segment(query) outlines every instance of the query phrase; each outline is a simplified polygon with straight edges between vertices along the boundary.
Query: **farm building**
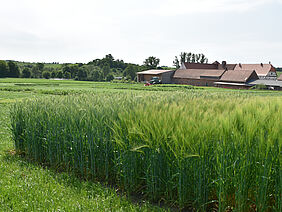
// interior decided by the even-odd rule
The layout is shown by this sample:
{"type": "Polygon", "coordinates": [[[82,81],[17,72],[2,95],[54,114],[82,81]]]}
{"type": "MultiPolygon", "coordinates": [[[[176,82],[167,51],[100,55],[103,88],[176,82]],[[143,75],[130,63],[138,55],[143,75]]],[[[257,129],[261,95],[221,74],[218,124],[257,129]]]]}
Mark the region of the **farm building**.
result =
{"type": "Polygon", "coordinates": [[[224,69],[220,70],[216,69],[180,69],[176,70],[174,75],[173,78],[173,83],[178,84],[187,84],[197,86],[213,86],[214,84],[214,82],[218,81],[225,71],[224,69]]]}
{"type": "Polygon", "coordinates": [[[228,70],[234,70],[236,64],[227,64],[226,61],[222,61],[221,65],[218,61],[213,62],[215,63],[209,64],[194,63],[190,63],[186,62],[181,65],[180,69],[202,69],[202,70],[206,69],[223,70],[227,69],[228,70]]]}
{"type": "MultiPolygon", "coordinates": [[[[280,90],[280,85],[277,80],[277,76],[276,69],[270,64],[227,64],[226,61],[222,61],[222,64],[216,61],[212,64],[190,63],[182,63],[180,69],[175,71],[169,70],[149,70],[137,73],[138,82],[146,82],[150,81],[154,77],[159,77],[162,82],[163,83],[186,84],[196,86],[214,86],[228,88],[247,89],[258,84],[259,83],[263,83],[266,87],[275,89],[280,90]]],[[[282,80],[281,76],[278,80],[282,80]]]]}
{"type": "Polygon", "coordinates": [[[226,61],[222,61],[222,64],[216,61],[211,64],[189,63],[182,63],[180,69],[176,70],[173,78],[173,82],[177,84],[187,84],[197,86],[215,86],[222,87],[246,89],[253,86],[248,83],[259,79],[270,80],[276,80],[277,77],[276,70],[271,64],[227,64],[226,61]]]}
{"type": "Polygon", "coordinates": [[[282,81],[274,80],[256,80],[254,81],[253,81],[249,83],[251,86],[260,85],[265,85],[267,89],[274,90],[282,90],[282,81]]]}
{"type": "Polygon", "coordinates": [[[229,88],[242,89],[247,89],[253,86],[254,85],[248,84],[254,81],[260,79],[255,71],[256,70],[240,70],[234,71],[236,70],[229,70],[231,71],[226,71],[222,76],[219,81],[214,83],[217,87],[229,88]]]}
{"type": "Polygon", "coordinates": [[[137,72],[137,81],[140,82],[148,82],[154,77],[159,77],[159,78],[164,84],[168,84],[172,83],[172,77],[174,73],[174,71],[172,70],[145,70],[147,71],[137,72]]]}
{"type": "Polygon", "coordinates": [[[241,70],[255,70],[259,78],[260,79],[275,80],[277,77],[276,69],[270,64],[262,64],[264,63],[258,64],[240,64],[240,63],[236,65],[234,70],[236,71],[241,70]]]}

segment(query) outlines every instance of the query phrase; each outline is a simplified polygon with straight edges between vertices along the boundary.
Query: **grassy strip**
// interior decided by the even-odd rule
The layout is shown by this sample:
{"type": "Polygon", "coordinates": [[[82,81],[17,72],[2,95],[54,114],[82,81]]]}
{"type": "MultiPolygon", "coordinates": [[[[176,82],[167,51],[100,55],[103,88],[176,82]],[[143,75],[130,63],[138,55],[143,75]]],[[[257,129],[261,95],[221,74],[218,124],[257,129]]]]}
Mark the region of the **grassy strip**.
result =
{"type": "Polygon", "coordinates": [[[162,201],[182,207],[192,207],[203,210],[216,209],[221,211],[235,209],[240,212],[255,208],[260,211],[272,210],[279,211],[282,205],[281,194],[281,131],[282,102],[281,98],[247,97],[232,93],[224,94],[189,91],[191,92],[171,94],[168,98],[167,93],[134,94],[124,93],[102,93],[95,95],[73,96],[39,99],[16,104],[12,111],[12,129],[17,151],[25,154],[30,158],[48,165],[70,171],[83,178],[118,184],[120,188],[130,193],[136,193],[155,201],[162,201]]]}

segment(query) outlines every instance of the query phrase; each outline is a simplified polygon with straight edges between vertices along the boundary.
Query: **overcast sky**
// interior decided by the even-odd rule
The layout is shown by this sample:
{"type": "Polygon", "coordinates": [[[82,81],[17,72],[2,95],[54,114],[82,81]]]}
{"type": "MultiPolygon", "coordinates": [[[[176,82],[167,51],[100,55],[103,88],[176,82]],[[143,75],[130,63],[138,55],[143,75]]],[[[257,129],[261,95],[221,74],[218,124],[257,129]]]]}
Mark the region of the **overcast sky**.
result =
{"type": "Polygon", "coordinates": [[[137,0],[0,0],[0,59],[10,59],[22,61],[39,62],[88,62],[97,58],[101,58],[110,53],[117,59],[122,59],[126,62],[142,64],[145,58],[152,55],[160,58],[160,65],[172,66],[175,55],[179,55],[182,51],[198,53],[203,53],[208,57],[210,62],[225,60],[230,63],[266,63],[270,61],[276,66],[282,66],[282,0],[137,0]]]}

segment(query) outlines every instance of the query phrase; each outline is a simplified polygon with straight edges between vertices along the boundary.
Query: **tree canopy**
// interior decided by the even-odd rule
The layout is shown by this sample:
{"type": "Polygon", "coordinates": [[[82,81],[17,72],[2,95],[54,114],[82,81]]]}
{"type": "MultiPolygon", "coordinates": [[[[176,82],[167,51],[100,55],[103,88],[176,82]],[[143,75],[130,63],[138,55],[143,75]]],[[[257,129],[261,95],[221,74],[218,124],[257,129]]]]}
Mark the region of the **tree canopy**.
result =
{"type": "Polygon", "coordinates": [[[197,54],[189,52],[190,53],[185,52],[181,52],[178,58],[176,55],[175,58],[173,62],[173,64],[177,69],[180,68],[180,65],[185,62],[194,63],[208,63],[208,61],[207,57],[203,54],[197,54]]]}
{"type": "Polygon", "coordinates": [[[143,64],[145,66],[149,68],[150,69],[157,69],[158,66],[160,62],[160,59],[153,56],[151,56],[146,59],[145,60],[143,64]]]}
{"type": "Polygon", "coordinates": [[[7,76],[9,71],[9,67],[6,61],[2,60],[0,60],[0,78],[8,77],[7,76]]]}
{"type": "Polygon", "coordinates": [[[20,70],[17,64],[18,63],[16,63],[13,61],[8,61],[9,70],[8,74],[8,78],[9,77],[17,78],[20,77],[20,70]]]}

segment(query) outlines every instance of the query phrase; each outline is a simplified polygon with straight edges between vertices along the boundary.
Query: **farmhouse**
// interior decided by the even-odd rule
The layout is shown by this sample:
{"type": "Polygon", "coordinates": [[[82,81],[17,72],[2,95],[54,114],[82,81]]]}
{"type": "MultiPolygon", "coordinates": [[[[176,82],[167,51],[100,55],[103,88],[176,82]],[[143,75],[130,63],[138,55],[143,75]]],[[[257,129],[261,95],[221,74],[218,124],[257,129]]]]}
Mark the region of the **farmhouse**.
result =
{"type": "Polygon", "coordinates": [[[254,85],[248,84],[254,81],[260,79],[255,71],[256,70],[229,70],[231,71],[226,71],[222,76],[219,81],[214,83],[217,87],[230,88],[243,89],[247,89],[253,86],[254,85]]]}
{"type": "Polygon", "coordinates": [[[242,64],[240,63],[236,65],[234,70],[236,71],[241,70],[255,70],[259,78],[260,79],[275,80],[277,77],[276,69],[270,64],[262,64],[264,63],[258,64],[242,64]]]}
{"type": "Polygon", "coordinates": [[[172,70],[145,70],[147,71],[137,72],[137,81],[140,82],[148,82],[154,77],[159,77],[159,79],[163,82],[161,83],[170,84],[172,81],[172,77],[174,73],[174,71],[172,70]]]}

